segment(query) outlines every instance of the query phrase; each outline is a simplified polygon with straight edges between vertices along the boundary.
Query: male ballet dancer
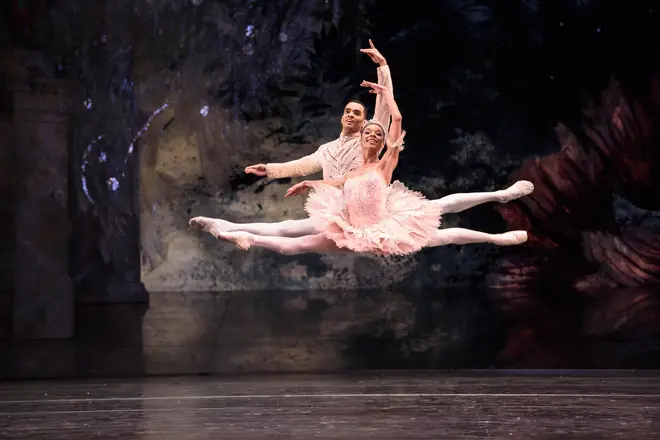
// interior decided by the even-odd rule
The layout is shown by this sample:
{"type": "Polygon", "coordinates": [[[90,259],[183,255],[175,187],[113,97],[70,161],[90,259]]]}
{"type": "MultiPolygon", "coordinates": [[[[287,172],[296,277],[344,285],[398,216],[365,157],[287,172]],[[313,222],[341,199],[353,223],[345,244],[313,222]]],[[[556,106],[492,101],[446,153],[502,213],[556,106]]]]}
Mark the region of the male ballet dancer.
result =
{"type": "MultiPolygon", "coordinates": [[[[339,138],[320,146],[317,151],[300,159],[287,162],[252,165],[245,168],[245,173],[272,178],[279,178],[310,175],[322,171],[324,179],[332,180],[340,178],[347,173],[361,167],[363,159],[359,141],[360,130],[366,118],[367,107],[359,101],[351,101],[345,106],[341,121],[342,129],[339,138]]],[[[271,223],[232,223],[225,220],[205,217],[196,217],[190,220],[189,225],[210,233],[240,231],[251,232],[259,235],[297,237],[315,232],[314,222],[308,218],[297,220],[288,220],[271,223]]],[[[378,66],[377,71],[378,83],[393,91],[391,75],[386,59],[375,47],[370,39],[370,49],[361,49],[361,52],[367,54],[378,66]]],[[[380,94],[376,96],[374,117],[385,126],[390,126],[390,112],[386,101],[380,94]]]]}
{"type": "MultiPolygon", "coordinates": [[[[246,173],[273,178],[279,178],[310,175],[322,170],[324,180],[334,180],[360,167],[363,161],[359,140],[360,130],[366,117],[366,107],[358,101],[351,101],[346,106],[341,119],[342,131],[339,138],[323,145],[314,153],[297,160],[277,164],[273,163],[253,165],[245,168],[246,173]]],[[[210,233],[215,236],[221,232],[236,232],[241,231],[263,236],[299,237],[318,233],[315,222],[309,218],[268,223],[234,223],[224,220],[205,217],[195,217],[188,222],[190,226],[210,233]]],[[[431,202],[441,205],[442,214],[457,213],[481,204],[489,202],[505,203],[531,193],[535,187],[529,181],[519,181],[507,189],[490,192],[462,193],[452,194],[431,202]]],[[[369,39],[370,49],[360,49],[378,64],[378,83],[393,91],[390,71],[386,60],[369,39]]],[[[466,244],[483,242],[483,238],[471,234],[469,230],[461,228],[452,228],[443,237],[448,241],[444,244],[466,244]]],[[[381,94],[377,94],[374,118],[388,128],[390,121],[390,110],[381,94]]]]}

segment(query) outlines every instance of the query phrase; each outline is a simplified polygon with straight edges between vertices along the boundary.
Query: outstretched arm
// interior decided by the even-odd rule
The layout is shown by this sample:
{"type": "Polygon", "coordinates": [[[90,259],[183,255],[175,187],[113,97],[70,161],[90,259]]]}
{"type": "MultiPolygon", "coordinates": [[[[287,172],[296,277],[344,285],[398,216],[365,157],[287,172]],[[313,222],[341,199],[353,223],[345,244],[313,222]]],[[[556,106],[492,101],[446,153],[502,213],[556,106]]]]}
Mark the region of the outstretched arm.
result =
{"type": "MultiPolygon", "coordinates": [[[[377,68],[378,84],[393,92],[393,86],[390,69],[385,58],[375,47],[371,39],[369,39],[370,49],[361,49],[361,52],[367,54],[379,67],[377,68]]],[[[385,127],[389,127],[391,113],[390,108],[386,99],[382,94],[377,95],[374,114],[374,118],[383,124],[385,127]]]]}
{"type": "Polygon", "coordinates": [[[283,163],[273,163],[253,165],[245,168],[245,172],[249,174],[254,174],[260,176],[266,176],[270,178],[279,178],[309,175],[318,172],[322,170],[320,159],[320,148],[316,152],[299,159],[283,163]]]}
{"type": "Polygon", "coordinates": [[[307,191],[317,185],[323,184],[336,187],[342,187],[346,180],[347,176],[346,174],[344,177],[338,179],[328,180],[303,181],[293,186],[286,192],[285,197],[297,195],[307,191]]]}

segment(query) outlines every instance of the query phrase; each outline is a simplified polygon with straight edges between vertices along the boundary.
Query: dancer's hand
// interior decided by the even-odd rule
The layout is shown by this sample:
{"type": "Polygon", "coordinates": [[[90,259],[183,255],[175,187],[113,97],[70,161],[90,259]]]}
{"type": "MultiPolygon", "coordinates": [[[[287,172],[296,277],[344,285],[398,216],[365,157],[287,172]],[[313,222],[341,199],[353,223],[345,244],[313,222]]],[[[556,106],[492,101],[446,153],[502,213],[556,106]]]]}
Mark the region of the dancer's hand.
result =
{"type": "Polygon", "coordinates": [[[258,164],[256,165],[249,166],[245,168],[244,172],[248,174],[253,174],[259,176],[266,176],[267,174],[266,164],[258,164]]]}
{"type": "Polygon", "coordinates": [[[371,39],[369,39],[370,49],[361,49],[360,51],[368,55],[374,62],[380,66],[384,66],[388,64],[385,58],[375,47],[371,39]]]}
{"type": "Polygon", "coordinates": [[[312,187],[312,186],[311,182],[307,181],[303,181],[290,187],[285,196],[286,197],[294,196],[305,192],[312,187]]]}
{"type": "Polygon", "coordinates": [[[371,88],[370,93],[380,94],[383,93],[387,92],[388,89],[386,87],[379,84],[363,80],[363,81],[360,85],[363,87],[371,88]]]}

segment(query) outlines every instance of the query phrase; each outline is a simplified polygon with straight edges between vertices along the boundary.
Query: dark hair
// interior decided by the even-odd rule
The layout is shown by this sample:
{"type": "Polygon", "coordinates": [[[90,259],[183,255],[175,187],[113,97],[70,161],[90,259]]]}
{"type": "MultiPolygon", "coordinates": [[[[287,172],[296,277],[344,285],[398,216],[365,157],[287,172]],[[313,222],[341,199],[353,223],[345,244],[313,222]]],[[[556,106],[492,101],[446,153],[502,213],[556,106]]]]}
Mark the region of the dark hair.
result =
{"type": "Polygon", "coordinates": [[[358,100],[354,99],[356,100],[351,100],[346,103],[346,105],[347,105],[351,103],[356,103],[362,106],[366,117],[367,109],[366,105],[362,102],[358,100]]]}

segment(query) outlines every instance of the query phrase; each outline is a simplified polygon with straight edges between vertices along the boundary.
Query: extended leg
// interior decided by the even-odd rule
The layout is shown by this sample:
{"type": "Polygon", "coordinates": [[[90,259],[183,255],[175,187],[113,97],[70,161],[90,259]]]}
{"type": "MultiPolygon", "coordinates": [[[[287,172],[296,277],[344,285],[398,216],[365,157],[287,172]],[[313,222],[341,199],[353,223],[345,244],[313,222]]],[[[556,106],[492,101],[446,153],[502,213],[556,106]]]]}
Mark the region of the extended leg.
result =
{"type": "Polygon", "coordinates": [[[462,193],[452,194],[442,198],[431,201],[442,206],[442,213],[457,213],[481,204],[489,202],[493,202],[506,203],[510,201],[524,196],[529,194],[533,191],[534,187],[532,183],[528,181],[518,181],[507,189],[490,192],[462,193]]]}
{"type": "Polygon", "coordinates": [[[247,250],[252,246],[262,247],[281,254],[288,255],[294,255],[306,253],[322,253],[340,251],[333,241],[330,240],[322,234],[309,235],[295,238],[287,237],[262,236],[244,232],[221,232],[217,234],[217,238],[226,240],[232,242],[237,245],[240,249],[247,250]]]}
{"type": "Polygon", "coordinates": [[[264,236],[293,237],[298,237],[317,234],[318,232],[314,225],[314,221],[309,218],[298,220],[287,220],[279,222],[267,223],[234,223],[224,220],[205,217],[194,217],[189,222],[190,226],[210,233],[215,236],[221,232],[236,232],[241,231],[264,236]]]}
{"type": "Polygon", "coordinates": [[[446,229],[440,229],[436,231],[436,235],[426,247],[444,246],[451,244],[461,245],[465,244],[490,243],[502,246],[518,245],[527,241],[527,231],[511,231],[499,234],[492,234],[461,228],[450,228],[446,229]]]}

